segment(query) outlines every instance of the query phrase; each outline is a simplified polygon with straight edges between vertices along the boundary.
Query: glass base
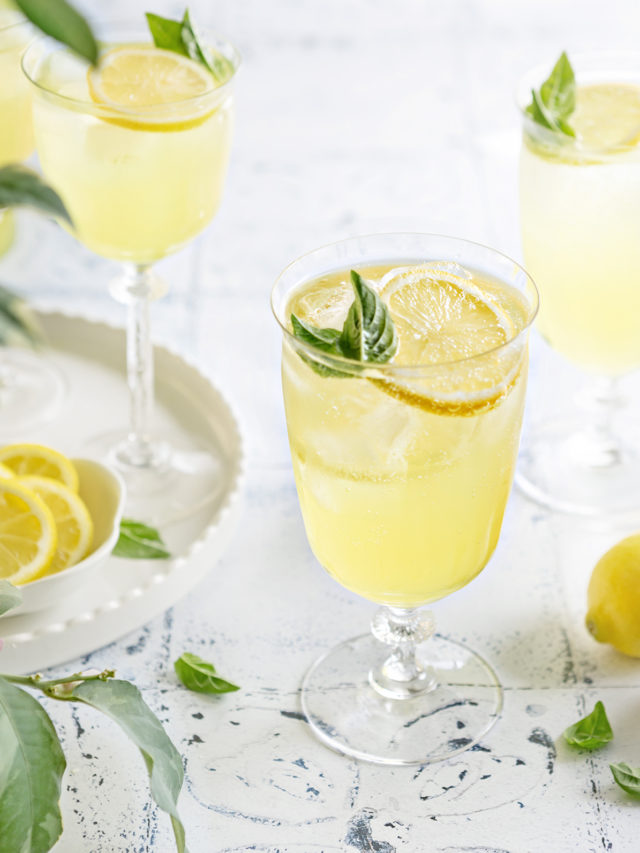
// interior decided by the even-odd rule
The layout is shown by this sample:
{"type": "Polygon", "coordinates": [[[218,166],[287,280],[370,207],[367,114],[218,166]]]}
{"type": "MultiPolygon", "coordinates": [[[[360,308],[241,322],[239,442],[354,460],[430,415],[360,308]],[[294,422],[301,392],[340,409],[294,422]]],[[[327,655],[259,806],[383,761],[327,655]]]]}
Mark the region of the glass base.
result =
{"type": "Polygon", "coordinates": [[[393,699],[381,695],[370,683],[371,673],[376,672],[389,653],[389,648],[369,634],[342,643],[317,660],[303,680],[301,698],[303,711],[316,737],[335,750],[358,759],[389,765],[425,764],[444,760],[471,747],[483,738],[499,717],[503,702],[503,692],[495,672],[482,658],[462,644],[436,634],[417,648],[417,658],[435,676],[431,688],[411,698],[393,699]]]}
{"type": "Polygon", "coordinates": [[[207,509],[218,497],[223,479],[222,474],[223,458],[212,446],[199,445],[176,436],[163,436],[149,445],[145,454],[139,454],[129,442],[127,431],[123,430],[104,433],[91,439],[86,444],[87,452],[104,460],[115,467],[124,478],[127,488],[125,514],[137,520],[147,522],[161,530],[169,524],[181,521],[207,509]]]}
{"type": "Polygon", "coordinates": [[[585,427],[586,417],[577,415],[550,421],[533,428],[519,458],[515,479],[516,484],[525,495],[545,507],[571,514],[615,520],[640,518],[640,423],[621,419],[616,425],[615,440],[609,444],[596,440],[585,427]]]}
{"type": "Polygon", "coordinates": [[[60,411],[66,392],[66,384],[62,373],[45,358],[30,350],[0,348],[0,438],[22,443],[25,439],[24,432],[50,421],[56,417],[60,411]]]}

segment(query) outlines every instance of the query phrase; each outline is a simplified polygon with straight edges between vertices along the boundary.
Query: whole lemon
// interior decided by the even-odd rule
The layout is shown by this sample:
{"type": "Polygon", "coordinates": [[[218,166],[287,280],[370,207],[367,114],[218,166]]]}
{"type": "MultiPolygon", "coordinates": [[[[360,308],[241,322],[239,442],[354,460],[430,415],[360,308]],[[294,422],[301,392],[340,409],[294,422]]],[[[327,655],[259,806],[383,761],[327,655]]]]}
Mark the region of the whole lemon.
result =
{"type": "Polygon", "coordinates": [[[594,568],[587,592],[588,608],[586,627],[597,641],[611,644],[619,651],[631,656],[640,658],[640,534],[636,534],[621,541],[603,555],[594,568]]]}

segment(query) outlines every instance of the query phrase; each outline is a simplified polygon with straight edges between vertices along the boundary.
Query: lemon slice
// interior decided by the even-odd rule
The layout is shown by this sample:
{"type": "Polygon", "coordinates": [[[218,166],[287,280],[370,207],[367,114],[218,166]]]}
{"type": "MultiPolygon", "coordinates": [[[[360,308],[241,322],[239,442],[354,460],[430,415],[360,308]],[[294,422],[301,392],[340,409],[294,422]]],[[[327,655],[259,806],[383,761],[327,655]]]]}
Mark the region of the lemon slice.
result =
{"type": "Polygon", "coordinates": [[[61,453],[48,447],[36,444],[15,444],[0,448],[0,464],[10,469],[18,477],[32,476],[47,477],[61,482],[76,493],[78,489],[78,475],[71,461],[61,453]]]}
{"type": "Polygon", "coordinates": [[[15,477],[14,472],[8,467],[6,465],[0,464],[0,479],[10,479],[15,477]]]}
{"type": "Polygon", "coordinates": [[[518,377],[523,357],[523,346],[504,346],[516,336],[525,313],[525,307],[519,294],[514,289],[481,279],[453,262],[432,262],[425,264],[391,270],[380,282],[380,295],[390,308],[398,336],[399,346],[393,363],[399,367],[419,367],[406,382],[398,377],[373,379],[384,391],[410,404],[443,414],[470,415],[495,406],[510,389],[518,377]]]}
{"type": "Polygon", "coordinates": [[[581,144],[591,149],[603,149],[620,146],[635,147],[640,139],[640,86],[623,83],[602,83],[593,85],[581,86],[577,89],[576,108],[570,118],[570,122],[576,133],[581,144]]]}
{"type": "Polygon", "coordinates": [[[102,55],[99,66],[90,69],[87,76],[90,94],[95,103],[132,113],[128,116],[108,119],[132,129],[159,130],[175,130],[193,126],[206,120],[212,112],[210,105],[205,114],[184,113],[185,102],[212,91],[216,86],[213,76],[205,67],[182,55],[150,45],[128,45],[113,48],[102,55]],[[173,115],[166,110],[145,115],[134,111],[152,107],[168,107],[172,105],[181,111],[173,115]]]}
{"type": "Polygon", "coordinates": [[[57,533],[53,515],[41,498],[16,480],[1,479],[0,484],[0,577],[16,585],[23,584],[36,579],[43,575],[51,564],[57,547],[57,533]]]}
{"type": "Polygon", "coordinates": [[[56,573],[76,564],[85,557],[90,547],[93,536],[93,521],[83,501],[77,494],[61,483],[44,477],[29,476],[20,479],[20,483],[35,493],[46,505],[52,513],[57,531],[57,548],[46,574],[56,573]]]}

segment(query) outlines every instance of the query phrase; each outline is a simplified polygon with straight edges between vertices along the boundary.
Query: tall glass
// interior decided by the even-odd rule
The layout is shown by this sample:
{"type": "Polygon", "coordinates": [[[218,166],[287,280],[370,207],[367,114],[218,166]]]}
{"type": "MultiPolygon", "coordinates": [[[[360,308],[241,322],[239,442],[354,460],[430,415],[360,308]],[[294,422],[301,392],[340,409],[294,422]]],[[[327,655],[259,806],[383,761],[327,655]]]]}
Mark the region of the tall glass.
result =
{"type": "MultiPolygon", "coordinates": [[[[313,665],[302,685],[302,707],[313,730],[327,745],[357,758],[391,764],[423,763],[443,759],[476,743],[496,721],[502,707],[502,689],[491,666],[465,645],[435,633],[433,616],[418,609],[465,586],[484,568],[496,545],[515,466],[526,387],[528,330],[537,309],[537,294],[531,279],[513,261],[483,246],[452,238],[415,234],[392,234],[355,238],[322,248],[297,260],[282,273],[273,290],[272,307],[283,333],[282,381],[293,468],[308,540],[318,561],[344,587],[381,606],[372,620],[372,633],[339,644],[313,665]],[[519,319],[501,345],[458,360],[425,364],[370,364],[327,354],[293,336],[290,318],[293,303],[309,306],[316,297],[305,293],[307,283],[340,271],[345,282],[352,268],[375,280],[386,268],[433,262],[455,278],[461,266],[491,283],[498,302],[508,293],[519,319]]],[[[342,304],[332,325],[340,329],[346,307],[342,304]]]]}
{"type": "MultiPolygon", "coordinates": [[[[86,64],[49,39],[37,40],[26,53],[22,67],[33,86],[36,145],[44,175],[62,197],[74,222],[75,236],[94,252],[123,263],[123,275],[111,284],[111,294],[127,306],[127,362],[130,397],[130,422],[128,428],[96,438],[90,448],[104,452],[118,465],[128,484],[129,506],[138,503],[147,517],[154,515],[153,505],[171,505],[177,514],[199,506],[215,489],[218,466],[214,448],[181,446],[179,435],[159,435],[153,423],[154,378],[150,330],[150,304],[167,290],[151,270],[154,262],[186,246],[210,221],[219,207],[228,162],[233,120],[233,84],[240,57],[231,45],[211,35],[204,35],[207,47],[225,60],[228,76],[202,93],[151,106],[121,105],[108,101],[91,84],[86,64]]],[[[101,28],[106,56],[111,49],[151,43],[148,32],[101,28]]]]}
{"type": "Polygon", "coordinates": [[[551,346],[587,373],[591,380],[577,397],[574,413],[534,424],[515,479],[527,494],[544,505],[572,513],[596,516],[635,514],[640,512],[640,431],[622,410],[618,378],[640,367],[640,96],[640,54],[597,53],[572,57],[579,92],[573,120],[580,125],[588,109],[594,112],[586,128],[587,140],[579,130],[575,139],[536,124],[526,110],[533,88],[537,89],[550,71],[549,67],[533,69],[522,82],[518,91],[523,127],[520,167],[520,207],[524,262],[540,288],[541,300],[538,328],[551,346]],[[606,84],[607,88],[592,89],[593,84],[606,84]]]}

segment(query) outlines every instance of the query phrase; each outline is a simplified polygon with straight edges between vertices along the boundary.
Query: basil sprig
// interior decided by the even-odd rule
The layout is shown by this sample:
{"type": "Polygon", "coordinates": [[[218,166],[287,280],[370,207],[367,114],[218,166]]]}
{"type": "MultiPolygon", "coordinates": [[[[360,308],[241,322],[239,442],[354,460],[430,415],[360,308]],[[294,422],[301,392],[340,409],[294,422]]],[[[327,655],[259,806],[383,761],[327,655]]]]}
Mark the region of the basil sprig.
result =
{"type": "Polygon", "coordinates": [[[15,0],[16,5],[29,20],[43,32],[71,48],[75,52],[86,59],[93,65],[97,65],[98,49],[96,39],[89,24],[82,15],[65,0],[15,0]]]}
{"type": "Polygon", "coordinates": [[[589,750],[596,749],[613,740],[613,732],[605,711],[603,703],[599,700],[591,713],[564,731],[564,737],[569,745],[589,750]]]}
{"type": "MultiPolygon", "coordinates": [[[[395,355],[398,345],[396,330],[388,308],[373,288],[367,285],[365,281],[355,270],[351,270],[350,275],[355,297],[344,322],[342,330],[318,328],[298,318],[295,314],[290,315],[294,336],[303,342],[329,355],[336,355],[359,362],[386,363],[395,355]]],[[[329,367],[301,354],[302,358],[320,375],[341,378],[351,376],[352,374],[329,367]]]]}
{"type": "Polygon", "coordinates": [[[214,77],[218,83],[223,83],[233,75],[233,63],[221,54],[210,49],[201,42],[192,23],[187,8],[181,20],[170,19],[151,13],[146,13],[147,22],[156,47],[181,54],[204,66],[214,77]]]}
{"type": "Polygon", "coordinates": [[[45,183],[37,173],[23,166],[14,164],[0,167],[0,207],[29,206],[47,214],[64,220],[71,226],[72,222],[69,213],[59,195],[49,186],[45,183]]]}
{"type": "Polygon", "coordinates": [[[564,51],[557,61],[549,77],[544,81],[539,90],[532,90],[532,101],[525,109],[535,122],[549,129],[574,138],[576,133],[567,121],[575,109],[576,97],[576,86],[574,72],[566,53],[564,51]]]}

